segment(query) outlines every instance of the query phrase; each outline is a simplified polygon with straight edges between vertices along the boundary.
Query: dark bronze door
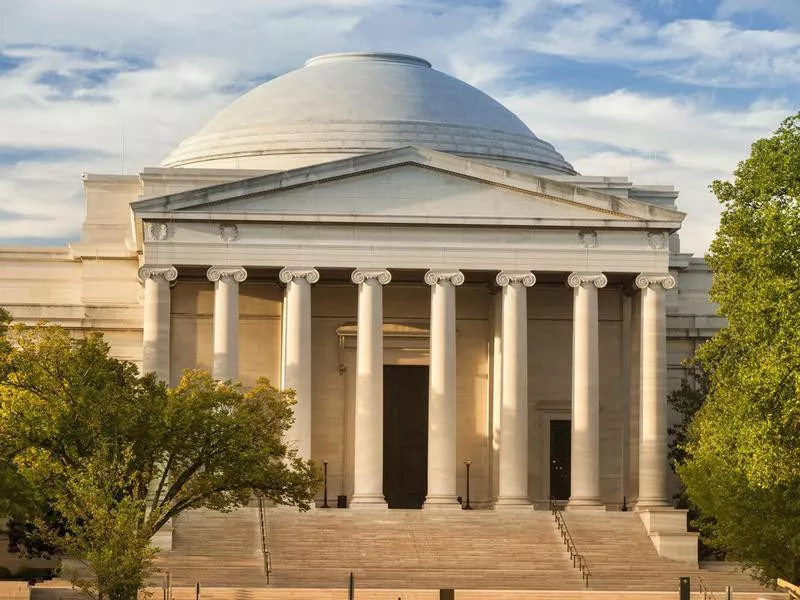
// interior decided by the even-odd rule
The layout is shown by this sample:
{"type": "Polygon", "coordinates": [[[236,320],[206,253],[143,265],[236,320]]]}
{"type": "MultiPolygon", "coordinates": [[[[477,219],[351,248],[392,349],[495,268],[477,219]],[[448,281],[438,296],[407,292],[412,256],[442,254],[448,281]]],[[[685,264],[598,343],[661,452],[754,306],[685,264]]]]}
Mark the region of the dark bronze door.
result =
{"type": "Polygon", "coordinates": [[[428,366],[385,365],[384,370],[384,452],[383,456],[384,494],[389,508],[421,508],[427,493],[428,413],[428,366]]]}
{"type": "Polygon", "coordinates": [[[568,500],[570,496],[571,437],[571,420],[550,420],[550,496],[558,500],[568,500]]]}

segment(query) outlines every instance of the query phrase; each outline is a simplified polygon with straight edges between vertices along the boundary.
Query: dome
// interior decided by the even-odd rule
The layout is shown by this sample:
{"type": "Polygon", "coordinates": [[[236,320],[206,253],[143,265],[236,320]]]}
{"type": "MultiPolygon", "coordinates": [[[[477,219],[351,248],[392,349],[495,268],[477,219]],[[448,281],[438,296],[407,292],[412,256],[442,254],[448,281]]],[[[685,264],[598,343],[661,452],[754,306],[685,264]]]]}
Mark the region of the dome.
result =
{"type": "Polygon", "coordinates": [[[574,174],[574,169],[550,144],[538,138],[520,119],[494,99],[469,85],[432,68],[428,61],[412,56],[383,53],[346,53],[325,55],[308,60],[303,67],[271,80],[248,92],[219,113],[197,134],[184,140],[161,164],[168,167],[233,168],[284,170],[404,146],[418,146],[537,173],[574,174]]]}

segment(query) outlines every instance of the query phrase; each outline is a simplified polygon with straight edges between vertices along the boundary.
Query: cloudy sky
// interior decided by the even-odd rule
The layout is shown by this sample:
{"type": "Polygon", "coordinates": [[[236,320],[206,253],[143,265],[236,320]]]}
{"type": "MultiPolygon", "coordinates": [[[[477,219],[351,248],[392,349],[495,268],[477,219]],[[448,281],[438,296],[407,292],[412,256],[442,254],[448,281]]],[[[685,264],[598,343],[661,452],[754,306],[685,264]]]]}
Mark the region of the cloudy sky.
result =
{"type": "Polygon", "coordinates": [[[362,50],[403,52],[424,56],[437,68],[485,90],[514,111],[541,137],[553,143],[581,173],[630,176],[638,183],[676,184],[681,192],[679,207],[689,214],[682,235],[683,250],[702,254],[713,236],[720,210],[706,187],[715,178],[727,178],[737,162],[748,155],[750,142],[773,131],[783,118],[800,109],[800,0],[166,0],[0,0],[0,244],[61,244],[78,236],[83,213],[81,173],[134,173],[146,166],[155,166],[183,138],[195,132],[222,107],[249,88],[301,65],[306,58],[321,53],[362,50]]]}

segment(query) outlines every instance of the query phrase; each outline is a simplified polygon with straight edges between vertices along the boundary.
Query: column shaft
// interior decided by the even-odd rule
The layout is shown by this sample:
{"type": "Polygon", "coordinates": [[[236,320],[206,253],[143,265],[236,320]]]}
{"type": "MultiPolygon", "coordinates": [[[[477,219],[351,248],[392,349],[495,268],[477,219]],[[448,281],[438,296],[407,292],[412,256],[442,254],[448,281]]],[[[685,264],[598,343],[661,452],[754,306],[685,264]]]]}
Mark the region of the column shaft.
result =
{"type": "Polygon", "coordinates": [[[528,396],[527,373],[528,366],[527,347],[527,297],[526,288],[535,284],[535,278],[531,272],[514,273],[500,272],[495,280],[502,288],[502,398],[500,444],[499,489],[496,507],[530,505],[528,494],[528,396]]]}
{"type": "Polygon", "coordinates": [[[177,270],[171,266],[144,266],[139,269],[139,277],[144,283],[143,353],[142,360],[142,373],[155,372],[162,381],[170,385],[170,336],[171,298],[170,283],[177,278],[177,270]]]}
{"type": "Polygon", "coordinates": [[[464,282],[464,275],[457,271],[429,271],[425,276],[425,280],[431,287],[430,358],[429,381],[428,472],[428,486],[425,507],[441,506],[458,508],[456,485],[457,404],[456,387],[456,315],[455,288],[464,282]]]}
{"type": "Polygon", "coordinates": [[[211,267],[207,273],[207,278],[215,284],[214,312],[213,327],[213,346],[214,350],[213,367],[213,377],[219,381],[238,380],[239,376],[239,284],[246,279],[247,273],[242,267],[211,267]]]}
{"type": "Polygon", "coordinates": [[[639,454],[639,490],[637,507],[668,506],[670,502],[667,487],[667,412],[666,311],[665,290],[675,287],[675,279],[670,275],[639,275],[636,279],[636,284],[641,290],[641,351],[640,435],[639,454]]]}
{"type": "Polygon", "coordinates": [[[319,280],[319,273],[313,268],[284,268],[279,275],[280,280],[286,283],[284,309],[284,322],[285,332],[282,359],[282,388],[295,390],[294,423],[286,434],[286,439],[296,444],[300,458],[311,459],[311,302],[311,285],[319,280]]]}
{"type": "Polygon", "coordinates": [[[352,281],[358,285],[358,316],[354,446],[354,492],[351,504],[352,508],[365,507],[386,507],[383,489],[383,327],[382,286],[390,282],[391,276],[387,270],[357,270],[351,276],[352,281]]]}
{"type": "Polygon", "coordinates": [[[598,289],[607,285],[607,278],[601,274],[572,273],[567,281],[574,291],[572,386],[571,479],[570,507],[589,506],[600,506],[599,376],[598,289]]]}

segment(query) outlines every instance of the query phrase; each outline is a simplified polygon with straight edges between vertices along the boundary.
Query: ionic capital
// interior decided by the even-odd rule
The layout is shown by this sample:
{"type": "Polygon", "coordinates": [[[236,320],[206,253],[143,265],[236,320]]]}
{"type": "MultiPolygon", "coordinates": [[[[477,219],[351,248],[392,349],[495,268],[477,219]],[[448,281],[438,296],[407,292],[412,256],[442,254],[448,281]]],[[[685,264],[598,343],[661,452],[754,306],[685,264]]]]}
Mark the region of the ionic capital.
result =
{"type": "Polygon", "coordinates": [[[424,276],[425,283],[432,286],[442,282],[449,282],[454,286],[459,286],[463,284],[465,280],[463,273],[457,270],[429,270],[424,276]]]}
{"type": "Polygon", "coordinates": [[[666,290],[673,289],[676,285],[676,279],[670,274],[652,274],[640,273],[635,279],[635,285],[640,289],[646,289],[646,288],[660,285],[666,290]]]}
{"type": "Polygon", "coordinates": [[[309,284],[313,284],[319,281],[320,277],[319,272],[314,268],[307,268],[303,267],[297,268],[286,267],[281,270],[279,274],[279,280],[282,282],[287,284],[296,279],[305,279],[309,284]]]}
{"type": "Polygon", "coordinates": [[[375,280],[382,285],[387,285],[391,280],[391,273],[385,269],[355,269],[351,275],[352,282],[356,284],[361,284],[368,280],[375,280]]]}
{"type": "Polygon", "coordinates": [[[177,270],[174,266],[168,265],[144,265],[138,271],[138,277],[143,282],[148,279],[152,279],[156,280],[161,278],[169,282],[176,281],[178,274],[177,270]]]}
{"type": "Polygon", "coordinates": [[[598,289],[603,288],[607,285],[608,281],[606,276],[602,273],[573,272],[568,276],[567,281],[568,286],[575,288],[584,285],[593,285],[598,289]]]}
{"type": "Polygon", "coordinates": [[[247,271],[241,267],[211,266],[207,271],[207,277],[210,281],[215,282],[219,281],[221,279],[230,278],[239,283],[244,282],[247,277],[247,271]]]}
{"type": "Polygon", "coordinates": [[[536,282],[536,277],[531,271],[502,271],[497,274],[495,282],[498,286],[503,287],[513,284],[518,283],[526,287],[532,287],[536,282]]]}

